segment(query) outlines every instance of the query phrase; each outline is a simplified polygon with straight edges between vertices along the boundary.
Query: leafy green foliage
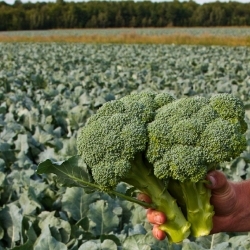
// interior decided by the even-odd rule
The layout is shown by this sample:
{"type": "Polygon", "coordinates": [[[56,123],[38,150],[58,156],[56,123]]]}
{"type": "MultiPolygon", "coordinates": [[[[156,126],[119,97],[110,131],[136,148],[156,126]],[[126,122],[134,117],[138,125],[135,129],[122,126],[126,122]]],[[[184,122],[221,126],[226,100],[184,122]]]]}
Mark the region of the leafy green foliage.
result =
{"type": "MultiPolygon", "coordinates": [[[[242,99],[247,109],[247,115],[250,120],[249,92],[250,86],[248,76],[249,50],[245,48],[186,46],[137,45],[125,46],[121,45],[51,44],[6,44],[0,43],[1,66],[0,71],[0,236],[0,249],[39,249],[46,244],[46,249],[68,249],[72,250],[87,249],[89,244],[97,249],[143,249],[185,249],[189,244],[189,249],[210,249],[212,243],[215,249],[229,248],[240,249],[249,249],[249,234],[218,234],[214,240],[210,236],[187,240],[181,245],[174,244],[170,245],[167,241],[159,242],[153,239],[150,226],[145,219],[144,208],[117,198],[112,199],[101,192],[84,191],[75,181],[71,183],[74,187],[66,188],[57,181],[68,182],[68,175],[73,173],[61,174],[59,179],[52,174],[41,175],[36,172],[38,164],[44,160],[50,169],[53,165],[62,167],[64,157],[76,155],[76,142],[77,130],[85,124],[88,117],[107,101],[144,90],[167,91],[177,97],[190,96],[198,94],[209,97],[216,93],[231,92],[242,99]],[[113,223],[113,228],[101,229],[98,224],[95,229],[89,217],[90,208],[98,207],[101,212],[105,203],[109,210],[102,225],[108,225],[106,221],[112,213],[116,219],[113,223]],[[43,220],[49,221],[50,226],[46,226],[43,220]]],[[[249,148],[240,157],[221,166],[226,175],[233,180],[240,180],[250,178],[250,134],[249,129],[246,133],[249,148]]],[[[118,187],[120,192],[125,193],[128,188],[125,184],[118,187]]],[[[71,164],[82,165],[73,158],[71,164]]],[[[82,169],[76,169],[84,176],[84,165],[82,169]]]]}

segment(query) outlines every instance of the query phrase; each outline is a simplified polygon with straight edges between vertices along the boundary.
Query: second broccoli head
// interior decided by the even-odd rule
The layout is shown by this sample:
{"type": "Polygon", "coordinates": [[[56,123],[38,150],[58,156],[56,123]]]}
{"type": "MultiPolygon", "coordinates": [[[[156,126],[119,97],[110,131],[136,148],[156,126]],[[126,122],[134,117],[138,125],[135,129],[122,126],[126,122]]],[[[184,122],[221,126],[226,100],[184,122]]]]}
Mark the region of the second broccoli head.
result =
{"type": "Polygon", "coordinates": [[[174,101],[167,105],[165,105],[156,111],[155,120],[148,124],[148,136],[149,142],[146,152],[147,158],[154,166],[155,175],[159,178],[166,178],[170,177],[182,181],[189,180],[196,182],[204,178],[207,172],[222,162],[229,161],[239,155],[246,147],[246,140],[244,134],[247,128],[246,122],[244,120],[245,115],[243,103],[234,96],[227,94],[220,94],[207,99],[203,97],[184,98],[174,101]]]}
{"type": "Polygon", "coordinates": [[[210,194],[206,189],[200,190],[205,186],[200,184],[204,179],[208,171],[215,168],[221,163],[237,157],[246,147],[246,140],[244,134],[247,128],[247,124],[244,120],[245,114],[243,103],[237,98],[229,94],[219,94],[210,98],[200,97],[191,97],[176,99],[167,93],[159,93],[144,92],[137,94],[131,94],[120,99],[106,103],[92,116],[81,130],[77,140],[78,154],[83,157],[91,172],[94,180],[102,189],[107,191],[116,187],[118,183],[125,182],[150,196],[157,208],[167,214],[168,222],[162,229],[166,231],[171,241],[177,242],[182,240],[190,234],[197,236],[208,234],[212,226],[213,207],[209,204],[210,194]],[[198,225],[197,221],[201,221],[206,217],[208,222],[204,225],[198,225]],[[197,192],[196,197],[188,197],[193,190],[197,192]],[[196,209],[203,210],[201,214],[194,215],[196,209]],[[186,203],[181,211],[178,203],[186,203]],[[201,198],[203,191],[206,190],[206,197],[201,198]],[[193,199],[191,205],[189,199],[193,199]],[[171,201],[173,205],[168,205],[171,201]]]}

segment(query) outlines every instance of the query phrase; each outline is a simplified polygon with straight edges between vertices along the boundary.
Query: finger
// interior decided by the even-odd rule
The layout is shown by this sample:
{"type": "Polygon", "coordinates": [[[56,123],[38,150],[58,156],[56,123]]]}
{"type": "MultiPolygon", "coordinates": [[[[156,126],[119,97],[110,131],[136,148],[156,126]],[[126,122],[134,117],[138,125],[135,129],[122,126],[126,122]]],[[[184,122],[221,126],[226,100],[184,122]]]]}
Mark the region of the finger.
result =
{"type": "Polygon", "coordinates": [[[166,237],[166,233],[164,231],[160,230],[158,225],[154,225],[152,232],[154,237],[158,240],[164,240],[166,237]]]}
{"type": "Polygon", "coordinates": [[[167,220],[165,214],[163,212],[157,211],[153,209],[148,209],[147,212],[147,218],[150,223],[158,225],[164,224],[166,221],[167,220]]]}
{"type": "Polygon", "coordinates": [[[152,202],[151,198],[147,195],[143,193],[139,193],[137,196],[137,199],[144,202],[148,203],[152,203],[152,202]]]}
{"type": "Polygon", "coordinates": [[[213,190],[213,193],[222,193],[226,191],[229,187],[230,185],[226,177],[223,172],[214,170],[216,171],[213,171],[209,172],[207,176],[207,181],[208,179],[209,183],[207,186],[209,188],[213,190]]]}
{"type": "MultiPolygon", "coordinates": [[[[230,214],[234,211],[235,207],[237,204],[237,197],[236,188],[235,184],[227,180],[226,176],[220,171],[214,171],[210,173],[209,173],[207,177],[211,184],[207,187],[211,189],[211,191],[212,195],[210,199],[211,204],[214,206],[215,215],[222,216],[224,217],[230,214]]],[[[222,225],[217,224],[220,228],[222,225]]]]}

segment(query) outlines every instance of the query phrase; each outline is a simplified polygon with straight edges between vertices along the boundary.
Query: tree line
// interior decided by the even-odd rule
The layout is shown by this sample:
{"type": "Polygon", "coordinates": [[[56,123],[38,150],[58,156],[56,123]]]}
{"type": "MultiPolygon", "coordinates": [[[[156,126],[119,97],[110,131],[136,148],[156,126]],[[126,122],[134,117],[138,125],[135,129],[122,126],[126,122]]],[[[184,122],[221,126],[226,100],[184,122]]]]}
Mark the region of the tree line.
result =
{"type": "Polygon", "coordinates": [[[62,0],[58,0],[54,3],[36,2],[38,3],[22,3],[21,0],[16,0],[14,4],[10,5],[4,2],[0,2],[0,31],[15,30],[29,30],[77,28],[106,28],[129,27],[165,27],[169,26],[188,27],[201,26],[205,27],[214,26],[243,26],[250,25],[250,3],[228,2],[214,2],[201,5],[191,0],[187,2],[180,2],[177,0],[170,2],[159,2],[143,1],[139,2],[129,1],[106,1],[74,2],[65,2],[62,0]]]}

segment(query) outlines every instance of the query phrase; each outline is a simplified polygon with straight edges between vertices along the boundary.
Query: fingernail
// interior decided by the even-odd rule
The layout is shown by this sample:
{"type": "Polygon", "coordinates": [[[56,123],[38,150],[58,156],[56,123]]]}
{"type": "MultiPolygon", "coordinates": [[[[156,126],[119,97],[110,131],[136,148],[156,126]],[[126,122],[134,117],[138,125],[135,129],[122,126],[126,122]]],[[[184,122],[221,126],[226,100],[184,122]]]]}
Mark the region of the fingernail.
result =
{"type": "Polygon", "coordinates": [[[166,236],[165,232],[164,232],[160,230],[158,230],[156,234],[156,238],[159,240],[164,240],[166,236]]]}
{"type": "Polygon", "coordinates": [[[161,232],[157,232],[156,237],[159,241],[161,238],[161,232]]]}
{"type": "Polygon", "coordinates": [[[215,186],[216,181],[214,177],[211,175],[209,175],[208,178],[209,184],[208,185],[212,187],[215,186]]]}
{"type": "Polygon", "coordinates": [[[162,216],[158,215],[157,215],[153,217],[155,218],[154,219],[155,223],[160,224],[162,224],[164,222],[162,216]]]}

